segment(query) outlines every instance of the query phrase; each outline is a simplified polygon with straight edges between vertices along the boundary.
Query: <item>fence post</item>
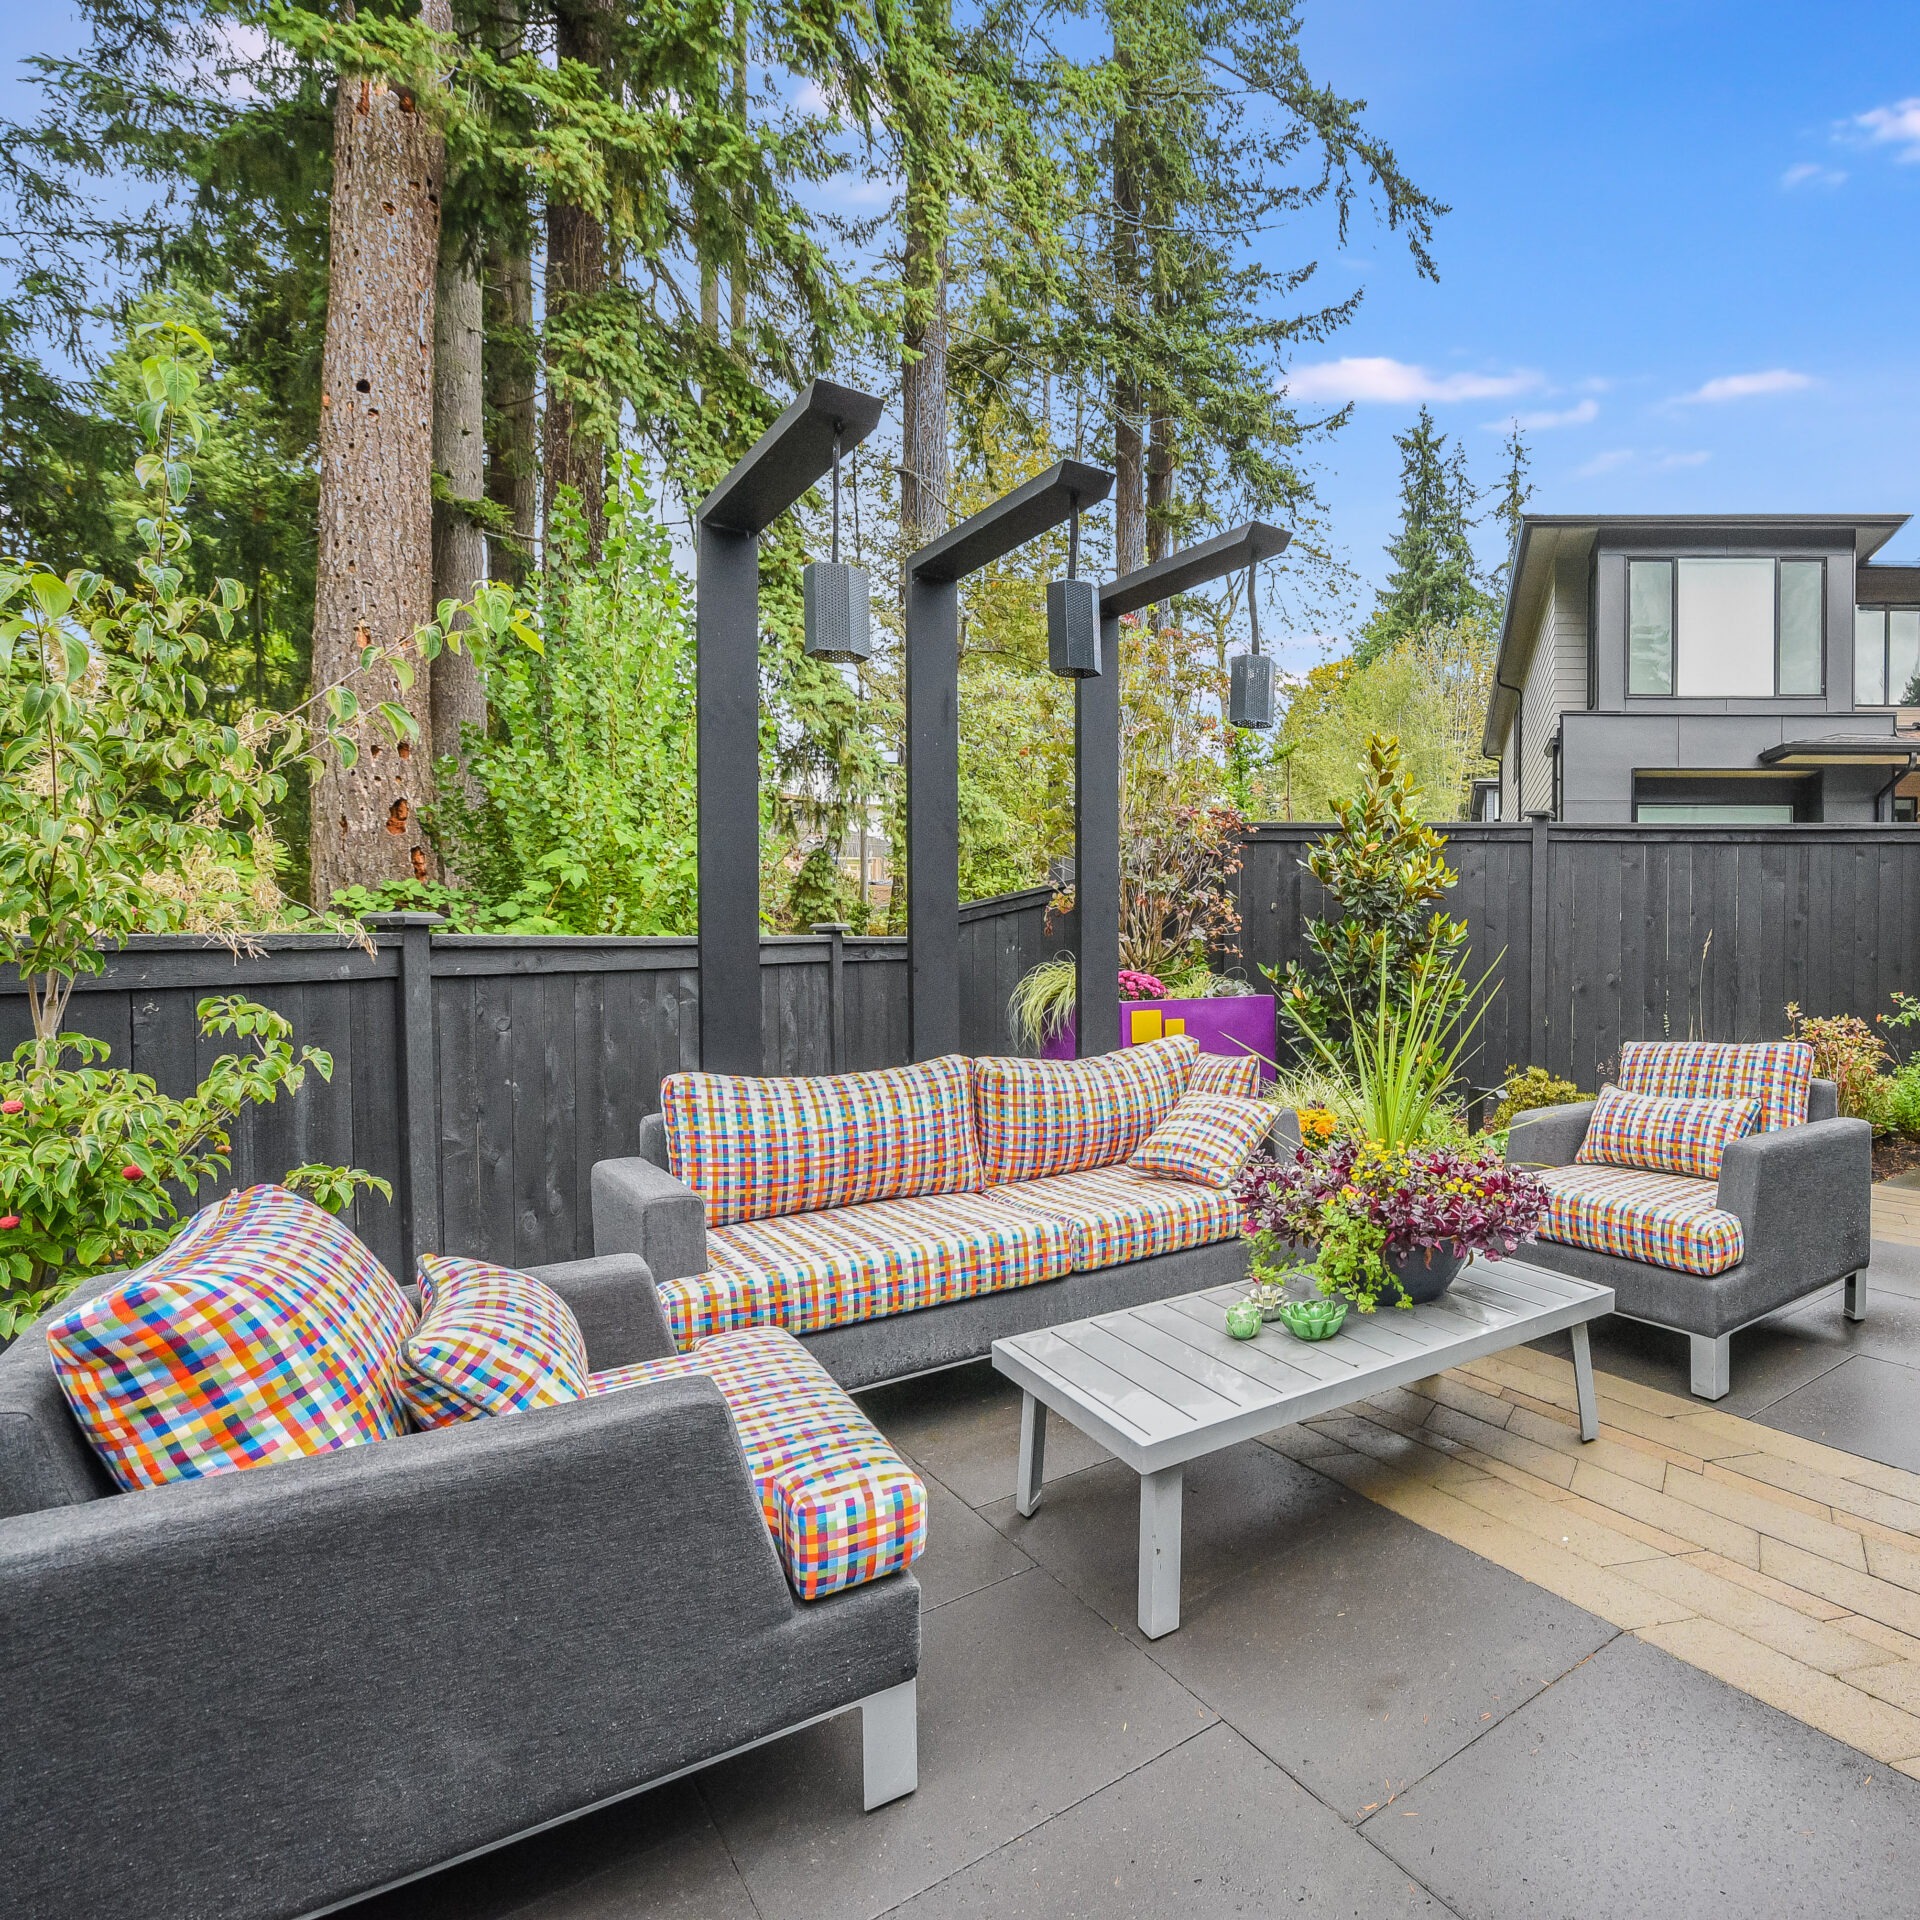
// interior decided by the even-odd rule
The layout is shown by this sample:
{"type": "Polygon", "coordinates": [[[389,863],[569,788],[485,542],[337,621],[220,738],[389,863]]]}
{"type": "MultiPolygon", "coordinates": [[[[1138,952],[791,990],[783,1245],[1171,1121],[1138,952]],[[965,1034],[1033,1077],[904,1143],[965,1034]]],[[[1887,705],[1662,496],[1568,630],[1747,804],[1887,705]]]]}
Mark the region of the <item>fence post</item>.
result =
{"type": "Polygon", "coordinates": [[[1531,821],[1529,882],[1530,898],[1529,1058],[1522,1064],[1548,1066],[1550,908],[1548,819],[1538,816],[1531,821]]]}
{"type": "Polygon", "coordinates": [[[851,923],[829,922],[811,924],[810,931],[815,935],[824,935],[829,937],[829,1070],[834,1073],[845,1072],[844,937],[851,929],[851,923]]]}
{"type": "Polygon", "coordinates": [[[405,912],[368,916],[369,927],[400,934],[400,966],[398,982],[398,1054],[403,1150],[400,1192],[404,1280],[411,1282],[419,1253],[439,1250],[441,1236],[436,1044],[432,982],[432,928],[444,923],[444,916],[435,913],[405,912]]]}

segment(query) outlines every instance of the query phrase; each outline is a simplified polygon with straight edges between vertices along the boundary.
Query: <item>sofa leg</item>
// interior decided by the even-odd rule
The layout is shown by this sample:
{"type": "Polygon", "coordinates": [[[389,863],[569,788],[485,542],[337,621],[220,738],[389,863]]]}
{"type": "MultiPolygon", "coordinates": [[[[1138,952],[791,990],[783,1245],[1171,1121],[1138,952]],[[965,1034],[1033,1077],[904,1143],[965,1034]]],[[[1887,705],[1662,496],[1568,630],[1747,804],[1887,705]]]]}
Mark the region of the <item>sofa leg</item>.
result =
{"type": "Polygon", "coordinates": [[[1695,1396],[1715,1400],[1725,1397],[1730,1389],[1730,1335],[1715,1337],[1690,1335],[1691,1361],[1691,1390],[1695,1396]]]}
{"type": "Polygon", "coordinates": [[[915,1791],[918,1783],[917,1718],[917,1679],[911,1679],[862,1701],[864,1784],[864,1805],[867,1812],[915,1791]]]}
{"type": "Polygon", "coordinates": [[[1849,1275],[1844,1284],[1844,1313],[1847,1321],[1860,1322],[1866,1318],[1867,1291],[1867,1275],[1863,1269],[1849,1275]]]}

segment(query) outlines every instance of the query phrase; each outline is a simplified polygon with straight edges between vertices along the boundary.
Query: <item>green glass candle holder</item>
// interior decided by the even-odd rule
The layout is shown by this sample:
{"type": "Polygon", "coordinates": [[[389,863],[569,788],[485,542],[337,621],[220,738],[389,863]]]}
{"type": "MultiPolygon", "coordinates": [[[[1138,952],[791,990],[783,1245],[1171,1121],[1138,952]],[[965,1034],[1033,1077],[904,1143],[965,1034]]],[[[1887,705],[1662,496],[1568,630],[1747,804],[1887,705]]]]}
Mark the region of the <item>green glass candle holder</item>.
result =
{"type": "Polygon", "coordinates": [[[1288,1299],[1279,1305],[1278,1316],[1291,1333],[1302,1340],[1315,1341],[1327,1339],[1339,1331],[1348,1312],[1348,1302],[1343,1298],[1320,1297],[1309,1299],[1288,1299]]]}
{"type": "Polygon", "coordinates": [[[1234,1301],[1226,1310],[1225,1317],[1226,1330],[1234,1339],[1247,1340],[1254,1338],[1259,1332],[1262,1324],[1262,1314],[1259,1304],[1250,1298],[1234,1301]]]}

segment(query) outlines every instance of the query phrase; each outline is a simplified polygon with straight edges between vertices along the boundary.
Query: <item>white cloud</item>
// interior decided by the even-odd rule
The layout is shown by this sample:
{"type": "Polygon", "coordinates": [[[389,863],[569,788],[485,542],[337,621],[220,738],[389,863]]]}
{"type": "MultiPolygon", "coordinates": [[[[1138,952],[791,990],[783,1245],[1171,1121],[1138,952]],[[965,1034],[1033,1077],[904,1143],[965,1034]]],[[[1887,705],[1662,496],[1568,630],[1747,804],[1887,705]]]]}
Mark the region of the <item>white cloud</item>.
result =
{"type": "Polygon", "coordinates": [[[1636,458],[1632,449],[1611,449],[1598,454],[1575,470],[1578,477],[1594,477],[1617,469],[1636,458]]]}
{"type": "Polygon", "coordinates": [[[803,116],[817,118],[834,118],[835,108],[814,80],[806,79],[793,98],[792,108],[803,116]]]}
{"type": "Polygon", "coordinates": [[[1698,467],[1708,462],[1712,456],[1705,450],[1688,450],[1643,453],[1637,449],[1613,448],[1598,454],[1575,470],[1577,476],[1591,478],[1630,467],[1651,472],[1673,471],[1698,467]]]}
{"type": "Polygon", "coordinates": [[[1512,414],[1500,420],[1486,423],[1489,430],[1505,431],[1511,427],[1524,431],[1543,431],[1561,427],[1585,425],[1597,418],[1600,410],[1597,400],[1586,398],[1567,408],[1556,410],[1551,409],[1512,414]]]}
{"type": "Polygon", "coordinates": [[[1906,163],[1920,163],[1920,96],[1913,96],[1887,106],[1877,107],[1855,117],[1852,124],[1863,132],[1873,144],[1894,146],[1899,150],[1895,158],[1906,163]]]}
{"type": "Polygon", "coordinates": [[[1304,400],[1400,403],[1501,398],[1536,390],[1542,384],[1541,375],[1526,370],[1504,375],[1466,373],[1436,374],[1422,366],[1383,356],[1346,356],[1337,360],[1293,369],[1283,384],[1290,397],[1304,400]]]}
{"type": "Polygon", "coordinates": [[[1837,188],[1849,178],[1844,170],[1812,162],[1802,162],[1790,167],[1782,174],[1780,184],[1785,191],[1810,186],[1837,188]]]}
{"type": "Polygon", "coordinates": [[[1682,404],[1713,404],[1803,390],[1815,384],[1812,376],[1785,367],[1762,371],[1716,377],[1677,399],[1682,404]]]}
{"type": "Polygon", "coordinates": [[[1664,453],[1654,464],[1657,470],[1675,470],[1702,466],[1710,460],[1712,454],[1703,450],[1664,453]]]}

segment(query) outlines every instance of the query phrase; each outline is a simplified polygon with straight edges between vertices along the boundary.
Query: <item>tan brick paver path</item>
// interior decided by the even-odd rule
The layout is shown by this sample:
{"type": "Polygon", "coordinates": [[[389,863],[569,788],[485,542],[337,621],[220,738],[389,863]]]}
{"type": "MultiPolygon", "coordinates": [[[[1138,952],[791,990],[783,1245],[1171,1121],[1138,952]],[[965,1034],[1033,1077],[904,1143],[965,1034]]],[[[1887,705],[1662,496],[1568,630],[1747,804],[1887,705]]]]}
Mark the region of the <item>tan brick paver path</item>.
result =
{"type": "MultiPolygon", "coordinates": [[[[1865,1753],[1920,1779],[1920,1476],[1868,1461],[1603,1373],[1597,1375],[1602,1437],[1588,1445],[1578,1439],[1571,1362],[1522,1347],[1275,1435],[1268,1442],[1360,1493],[1865,1753]]],[[[1914,1235],[1920,1242],[1920,1194],[1915,1194],[1914,1235]]]]}

